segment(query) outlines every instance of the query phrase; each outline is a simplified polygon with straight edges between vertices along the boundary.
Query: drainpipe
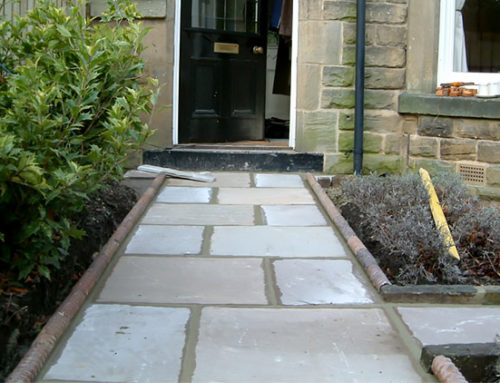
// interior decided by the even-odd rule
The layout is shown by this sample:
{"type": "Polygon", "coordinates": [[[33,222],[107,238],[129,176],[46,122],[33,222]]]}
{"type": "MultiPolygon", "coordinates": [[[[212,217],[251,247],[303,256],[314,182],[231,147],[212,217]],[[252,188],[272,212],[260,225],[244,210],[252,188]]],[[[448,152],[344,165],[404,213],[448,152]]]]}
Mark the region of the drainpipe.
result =
{"type": "Polygon", "coordinates": [[[354,175],[361,175],[362,171],[363,155],[363,139],[364,99],[364,85],[365,63],[365,26],[366,4],[365,0],[357,0],[356,23],[356,60],[355,83],[355,116],[354,120],[355,124],[354,139],[354,175]]]}

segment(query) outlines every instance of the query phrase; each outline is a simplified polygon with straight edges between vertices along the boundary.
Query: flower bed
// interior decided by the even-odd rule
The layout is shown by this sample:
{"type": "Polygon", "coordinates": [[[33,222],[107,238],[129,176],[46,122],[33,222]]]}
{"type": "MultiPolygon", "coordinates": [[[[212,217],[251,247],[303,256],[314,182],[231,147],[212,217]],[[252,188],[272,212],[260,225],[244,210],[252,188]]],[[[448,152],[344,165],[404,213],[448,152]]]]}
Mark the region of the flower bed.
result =
{"type": "Polygon", "coordinates": [[[73,241],[69,251],[70,255],[57,271],[53,272],[52,279],[30,277],[30,281],[17,288],[11,283],[15,276],[0,272],[0,381],[4,381],[9,372],[13,369],[27,350],[33,340],[61,302],[68,294],[72,287],[85,271],[92,261],[94,256],[107,241],[118,225],[133,206],[137,199],[135,193],[129,188],[113,183],[110,187],[93,194],[85,206],[85,210],[79,215],[80,227],[86,231],[88,235],[83,239],[73,241]]]}
{"type": "MultiPolygon", "coordinates": [[[[463,302],[483,304],[500,304],[500,239],[500,219],[498,205],[492,204],[488,206],[470,195],[458,176],[447,174],[434,178],[436,188],[461,257],[460,262],[449,256],[434,225],[428,205],[428,198],[418,175],[378,177],[374,175],[366,177],[335,177],[333,183],[328,182],[323,204],[331,204],[331,216],[358,257],[385,300],[397,302],[463,302]],[[367,249],[360,252],[359,246],[367,249]]],[[[315,190],[317,194],[324,191],[315,190]]]]}

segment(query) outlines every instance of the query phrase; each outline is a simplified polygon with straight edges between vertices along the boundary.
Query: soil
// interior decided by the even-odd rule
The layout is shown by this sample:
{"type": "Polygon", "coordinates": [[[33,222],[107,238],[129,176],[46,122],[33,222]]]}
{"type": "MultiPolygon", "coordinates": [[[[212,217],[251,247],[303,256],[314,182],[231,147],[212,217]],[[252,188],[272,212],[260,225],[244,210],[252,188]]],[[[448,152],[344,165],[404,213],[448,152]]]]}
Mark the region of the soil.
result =
{"type": "MultiPolygon", "coordinates": [[[[131,188],[111,181],[108,187],[91,196],[85,207],[84,211],[75,219],[81,229],[85,230],[87,236],[80,240],[72,242],[68,256],[57,271],[52,272],[52,279],[49,281],[43,278],[35,277],[30,278],[27,286],[5,288],[0,295],[0,380],[3,382],[29,348],[34,339],[56,309],[66,297],[73,286],[83,274],[113,232],[137,201],[137,196],[131,188]]],[[[0,274],[0,278],[7,286],[9,276],[0,274]]]]}

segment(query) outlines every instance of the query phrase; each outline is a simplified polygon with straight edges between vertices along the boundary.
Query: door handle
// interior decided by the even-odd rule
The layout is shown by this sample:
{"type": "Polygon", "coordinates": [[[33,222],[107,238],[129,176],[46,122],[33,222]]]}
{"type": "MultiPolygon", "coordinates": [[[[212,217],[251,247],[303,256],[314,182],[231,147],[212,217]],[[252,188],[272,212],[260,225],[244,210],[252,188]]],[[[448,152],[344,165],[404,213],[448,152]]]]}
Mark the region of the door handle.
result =
{"type": "Polygon", "coordinates": [[[261,46],[254,46],[253,49],[253,54],[257,55],[261,55],[264,54],[264,48],[261,46]]]}

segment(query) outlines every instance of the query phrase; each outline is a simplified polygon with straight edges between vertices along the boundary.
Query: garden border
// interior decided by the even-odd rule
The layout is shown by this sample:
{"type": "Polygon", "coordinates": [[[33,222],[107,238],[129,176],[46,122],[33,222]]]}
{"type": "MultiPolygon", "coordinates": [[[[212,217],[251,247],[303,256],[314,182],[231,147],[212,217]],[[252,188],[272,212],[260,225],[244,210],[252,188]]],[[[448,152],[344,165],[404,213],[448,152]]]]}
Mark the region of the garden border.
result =
{"type": "Polygon", "coordinates": [[[391,284],[385,274],[380,268],[373,256],[358,237],[316,179],[311,173],[307,173],[306,177],[309,184],[323,207],[342,235],[362,266],[375,287],[386,302],[401,303],[440,303],[492,305],[500,305],[500,285],[486,286],[462,285],[423,285],[399,286],[391,284]]]}
{"type": "Polygon", "coordinates": [[[86,298],[98,281],[115,254],[152,200],[167,177],[163,174],[157,176],[145,192],[123,220],[93,262],[46,324],[33,342],[30,348],[15,368],[6,379],[6,383],[31,382],[36,378],[46,360],[70,323],[82,306],[86,298]]]}

